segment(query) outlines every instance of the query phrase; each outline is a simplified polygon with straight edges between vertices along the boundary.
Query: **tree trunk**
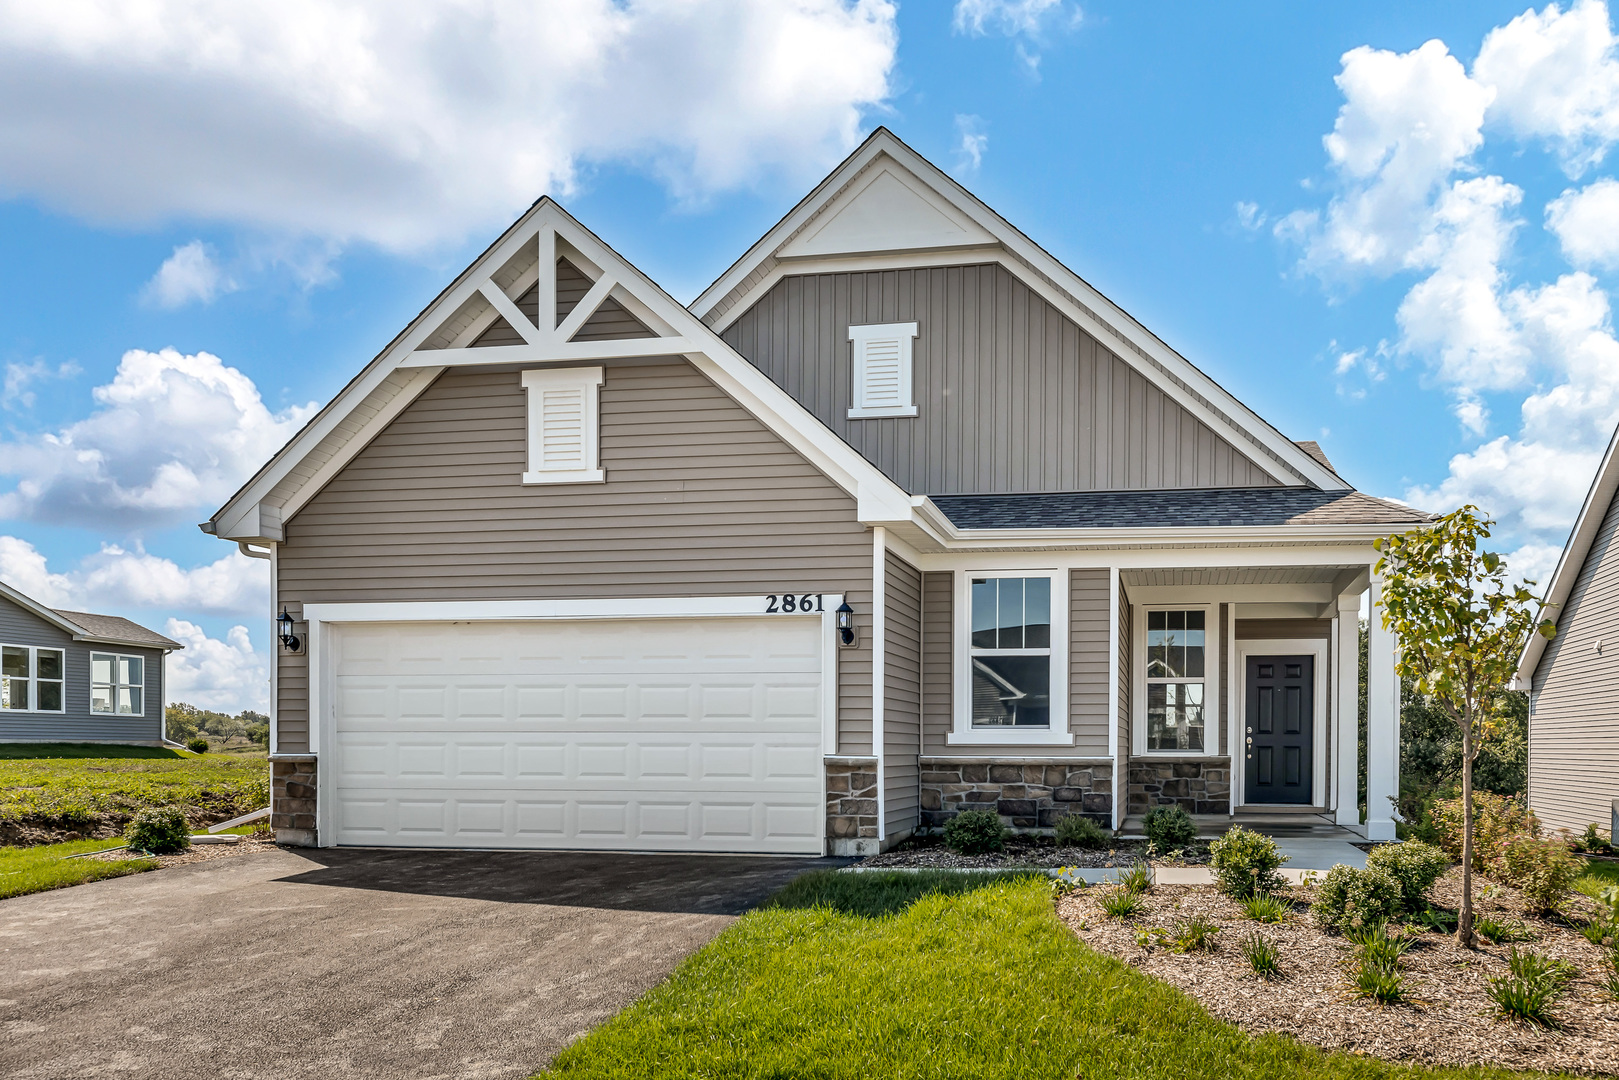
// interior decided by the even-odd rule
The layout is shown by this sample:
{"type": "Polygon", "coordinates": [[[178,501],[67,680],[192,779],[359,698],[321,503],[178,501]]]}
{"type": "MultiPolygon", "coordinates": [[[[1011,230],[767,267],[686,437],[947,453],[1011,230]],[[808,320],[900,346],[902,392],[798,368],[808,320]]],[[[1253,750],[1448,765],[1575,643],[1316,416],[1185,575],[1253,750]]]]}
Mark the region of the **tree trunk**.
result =
{"type": "Polygon", "coordinates": [[[1474,838],[1474,815],[1472,775],[1473,762],[1471,721],[1472,705],[1471,700],[1465,705],[1462,728],[1462,797],[1464,813],[1462,847],[1462,898],[1458,917],[1457,942],[1467,949],[1476,949],[1472,885],[1472,869],[1474,838]]]}

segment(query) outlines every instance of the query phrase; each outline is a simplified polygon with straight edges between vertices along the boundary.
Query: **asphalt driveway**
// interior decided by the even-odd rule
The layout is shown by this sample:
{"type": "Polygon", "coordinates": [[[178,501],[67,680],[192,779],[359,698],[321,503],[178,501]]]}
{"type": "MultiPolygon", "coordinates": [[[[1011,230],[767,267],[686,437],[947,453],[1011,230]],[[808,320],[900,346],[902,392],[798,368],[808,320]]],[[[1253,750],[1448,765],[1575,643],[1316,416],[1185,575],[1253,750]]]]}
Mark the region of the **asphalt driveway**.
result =
{"type": "Polygon", "coordinates": [[[560,1049],[662,979],[683,958],[798,873],[833,861],[743,857],[338,850],[276,850],[204,862],[0,902],[0,1075],[11,1078],[107,1076],[181,1078],[526,1077],[560,1049]]]}

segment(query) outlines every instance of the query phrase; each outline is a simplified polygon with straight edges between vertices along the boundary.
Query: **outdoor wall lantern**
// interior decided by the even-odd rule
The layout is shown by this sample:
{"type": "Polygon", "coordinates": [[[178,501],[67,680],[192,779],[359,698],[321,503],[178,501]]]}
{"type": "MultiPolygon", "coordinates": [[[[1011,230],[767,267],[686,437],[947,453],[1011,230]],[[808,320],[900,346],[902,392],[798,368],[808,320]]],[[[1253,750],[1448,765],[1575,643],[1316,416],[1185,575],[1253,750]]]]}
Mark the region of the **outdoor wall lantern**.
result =
{"type": "Polygon", "coordinates": [[[853,646],[856,641],[856,635],[853,608],[845,601],[835,610],[836,624],[842,646],[847,647],[853,646]]]}
{"type": "Polygon", "coordinates": [[[294,621],[284,606],[282,612],[277,620],[280,642],[288,651],[296,652],[300,644],[299,638],[293,633],[294,621]]]}

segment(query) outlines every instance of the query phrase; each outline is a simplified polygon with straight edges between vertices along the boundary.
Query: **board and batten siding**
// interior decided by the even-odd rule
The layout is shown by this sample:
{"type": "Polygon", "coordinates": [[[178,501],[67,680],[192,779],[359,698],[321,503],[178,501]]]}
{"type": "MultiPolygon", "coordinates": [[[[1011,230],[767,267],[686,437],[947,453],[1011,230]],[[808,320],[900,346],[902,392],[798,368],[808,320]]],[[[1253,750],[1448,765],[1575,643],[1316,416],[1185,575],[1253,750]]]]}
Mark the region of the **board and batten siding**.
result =
{"type": "Polygon", "coordinates": [[[1069,574],[1070,613],[1069,700],[1069,729],[1075,740],[1074,754],[1102,757],[1108,754],[1108,737],[1110,684],[1114,678],[1110,665],[1110,569],[1072,569],[1069,574]]]}
{"type": "Polygon", "coordinates": [[[884,599],[884,688],[883,711],[885,820],[882,832],[886,838],[915,829],[919,819],[919,758],[921,743],[923,606],[922,573],[892,551],[885,553],[884,599]]]}
{"type": "Polygon", "coordinates": [[[786,276],[724,332],[723,339],[908,491],[924,494],[1269,486],[1277,481],[997,263],[946,267],[786,276]],[[848,419],[853,390],[849,326],[915,321],[920,329],[914,344],[916,418],[848,419]]]}
{"type": "Polygon", "coordinates": [[[61,649],[64,653],[64,712],[49,713],[0,710],[0,741],[34,741],[149,742],[162,739],[166,699],[164,651],[74,641],[71,633],[0,596],[0,644],[61,649]],[[91,652],[143,657],[146,684],[143,693],[144,714],[141,718],[90,712],[91,684],[90,657],[91,652]]]}
{"type": "MultiPolygon", "coordinates": [[[[286,524],[286,538],[278,550],[278,600],[297,618],[305,603],[836,593],[846,594],[860,626],[858,647],[838,650],[839,754],[870,754],[872,541],[850,497],[681,358],[606,364],[600,399],[600,457],[606,483],[525,486],[526,402],[518,371],[448,371],[406,409],[286,524]]],[[[278,752],[304,752],[308,745],[307,656],[282,652],[278,678],[278,752]]]]}
{"type": "Polygon", "coordinates": [[[1528,797],[1530,805],[1545,825],[1581,832],[1590,823],[1609,828],[1615,799],[1619,799],[1619,499],[1610,504],[1557,621],[1557,635],[1548,642],[1533,678],[1528,740],[1528,797]]]}

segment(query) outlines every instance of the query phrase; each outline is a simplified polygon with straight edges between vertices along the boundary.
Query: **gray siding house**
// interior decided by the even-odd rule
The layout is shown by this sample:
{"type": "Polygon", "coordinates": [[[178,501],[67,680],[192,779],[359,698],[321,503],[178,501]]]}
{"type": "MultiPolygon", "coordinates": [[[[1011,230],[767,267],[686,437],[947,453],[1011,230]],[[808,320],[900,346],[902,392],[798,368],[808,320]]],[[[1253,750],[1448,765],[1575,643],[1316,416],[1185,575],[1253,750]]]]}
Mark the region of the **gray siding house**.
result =
{"type": "Polygon", "coordinates": [[[161,742],[164,737],[165,661],[167,654],[183,645],[120,617],[51,609],[0,581],[0,742],[106,742],[134,744],[161,742]]]}
{"type": "Polygon", "coordinates": [[[1613,668],[1619,656],[1619,506],[1614,499],[1619,487],[1619,433],[1614,434],[1543,598],[1558,631],[1552,640],[1533,634],[1522,657],[1514,686],[1530,691],[1528,800],[1535,813],[1548,825],[1580,832],[1590,823],[1609,829],[1619,828],[1619,676],[1613,668]]]}
{"type": "Polygon", "coordinates": [[[881,128],[688,307],[679,303],[548,198],[538,200],[201,528],[272,561],[275,608],[293,623],[273,671],[273,825],[285,841],[319,844],[817,853],[873,852],[972,807],[994,807],[1014,828],[1046,829],[1068,813],[1114,825],[1168,802],[1222,820],[1282,814],[1392,838],[1398,743],[1393,638],[1372,622],[1366,824],[1357,805],[1357,609],[1376,580],[1374,540],[1424,523],[1422,513],[1353,491],[1315,444],[1292,442],[933,165],[881,128]]]}

